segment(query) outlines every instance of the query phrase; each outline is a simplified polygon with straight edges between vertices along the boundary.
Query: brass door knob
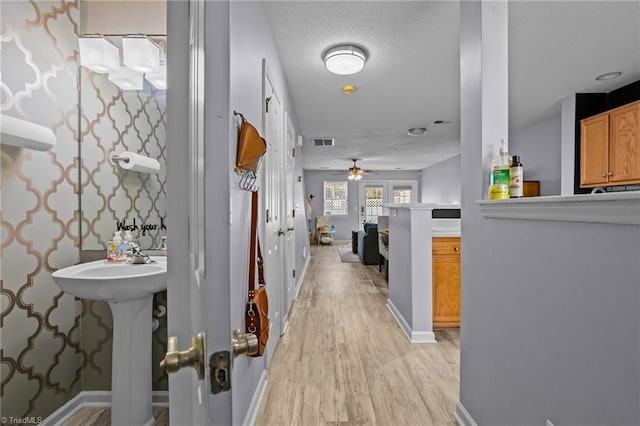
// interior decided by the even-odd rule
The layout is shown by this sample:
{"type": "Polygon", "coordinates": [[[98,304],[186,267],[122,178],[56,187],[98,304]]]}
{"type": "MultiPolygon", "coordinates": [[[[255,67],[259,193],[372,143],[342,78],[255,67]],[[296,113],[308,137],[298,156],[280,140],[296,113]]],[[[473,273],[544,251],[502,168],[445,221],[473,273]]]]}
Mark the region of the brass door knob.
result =
{"type": "Polygon", "coordinates": [[[232,344],[232,348],[234,356],[247,355],[253,355],[257,353],[259,348],[259,343],[257,338],[254,334],[248,333],[243,333],[238,329],[233,330],[232,344]]]}
{"type": "Polygon", "coordinates": [[[169,373],[173,373],[179,370],[183,367],[188,366],[193,367],[197,373],[200,380],[204,379],[204,333],[198,333],[192,340],[192,345],[188,350],[182,351],[178,351],[178,342],[177,337],[173,336],[168,339],[167,347],[167,351],[164,358],[160,363],[160,367],[165,369],[169,373]]]}
{"type": "Polygon", "coordinates": [[[278,236],[286,235],[287,231],[281,228],[279,228],[278,231],[278,236]]]}

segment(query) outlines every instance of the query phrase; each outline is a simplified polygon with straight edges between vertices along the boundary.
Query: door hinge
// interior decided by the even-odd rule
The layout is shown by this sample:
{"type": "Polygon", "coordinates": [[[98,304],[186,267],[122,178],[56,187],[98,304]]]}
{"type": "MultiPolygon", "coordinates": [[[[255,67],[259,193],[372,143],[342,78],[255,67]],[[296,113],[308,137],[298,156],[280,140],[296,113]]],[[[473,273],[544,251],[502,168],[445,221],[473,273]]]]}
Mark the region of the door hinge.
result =
{"type": "Polygon", "coordinates": [[[296,276],[296,271],[294,268],[292,272],[294,273],[292,274],[294,279],[296,276]]]}
{"type": "Polygon", "coordinates": [[[293,209],[292,212],[292,217],[295,218],[295,209],[293,209]]]}
{"type": "Polygon", "coordinates": [[[230,351],[220,351],[212,354],[210,358],[210,371],[211,393],[216,394],[230,390],[231,386],[231,374],[230,351]]]}
{"type": "Polygon", "coordinates": [[[265,213],[266,218],[266,222],[269,223],[270,221],[269,213],[269,209],[266,209],[266,215],[265,213]]]}
{"type": "Polygon", "coordinates": [[[268,113],[269,111],[269,104],[272,98],[271,96],[269,97],[267,97],[265,101],[265,112],[268,113]]]}
{"type": "Polygon", "coordinates": [[[295,158],[296,149],[294,147],[292,150],[292,158],[295,158]]]}

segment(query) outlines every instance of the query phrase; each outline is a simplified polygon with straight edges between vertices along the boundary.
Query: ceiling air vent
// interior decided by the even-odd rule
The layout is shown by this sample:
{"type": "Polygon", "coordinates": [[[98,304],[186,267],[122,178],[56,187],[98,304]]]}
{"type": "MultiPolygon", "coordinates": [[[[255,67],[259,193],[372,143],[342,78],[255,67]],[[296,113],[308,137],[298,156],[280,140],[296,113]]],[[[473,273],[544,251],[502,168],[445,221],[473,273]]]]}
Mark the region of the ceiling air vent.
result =
{"type": "Polygon", "coordinates": [[[312,139],[314,147],[315,146],[334,146],[334,138],[314,138],[312,139]]]}

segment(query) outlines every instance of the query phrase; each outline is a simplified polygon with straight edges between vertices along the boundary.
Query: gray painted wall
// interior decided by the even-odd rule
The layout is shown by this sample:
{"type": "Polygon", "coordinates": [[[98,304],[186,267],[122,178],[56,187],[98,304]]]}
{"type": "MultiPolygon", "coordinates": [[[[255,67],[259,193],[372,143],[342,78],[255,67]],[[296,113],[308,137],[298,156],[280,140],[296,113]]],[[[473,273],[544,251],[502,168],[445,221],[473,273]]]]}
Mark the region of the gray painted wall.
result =
{"type": "MultiPolygon", "coordinates": [[[[365,175],[361,181],[348,181],[348,216],[333,217],[330,223],[336,227],[335,239],[339,241],[351,241],[351,231],[359,230],[361,226],[361,222],[360,215],[358,211],[359,199],[359,182],[370,180],[372,181],[381,180],[413,180],[418,182],[418,196],[420,193],[420,178],[417,171],[376,171],[375,174],[365,175]]],[[[343,181],[347,180],[345,170],[320,171],[314,170],[308,170],[304,172],[304,182],[307,195],[314,194],[312,214],[308,223],[307,234],[315,227],[315,217],[323,215],[323,195],[324,181],[343,181]]]]}
{"type": "Polygon", "coordinates": [[[559,113],[546,118],[510,135],[509,144],[509,155],[519,155],[524,167],[524,180],[540,180],[540,195],[560,195],[561,179],[561,114],[559,113]]]}
{"type": "Polygon", "coordinates": [[[461,192],[461,183],[460,154],[456,156],[426,168],[421,171],[421,200],[425,203],[454,204],[460,204],[461,192]]]}
{"type": "MultiPolygon", "coordinates": [[[[229,109],[222,114],[228,114],[231,127],[228,143],[231,148],[229,154],[229,161],[226,167],[230,174],[230,198],[233,221],[230,227],[230,278],[231,328],[244,328],[244,311],[246,299],[246,288],[248,268],[248,241],[250,222],[250,193],[238,189],[239,176],[232,171],[236,156],[237,123],[232,116],[233,109],[240,112],[263,134],[262,99],[262,60],[265,58],[276,88],[283,100],[283,107],[288,113],[295,128],[299,128],[282,69],[262,3],[258,2],[230,2],[229,20],[230,42],[230,100],[229,109]]],[[[244,420],[259,379],[265,367],[265,358],[235,358],[232,381],[234,386],[232,417],[234,424],[239,424],[244,420]]],[[[299,226],[301,232],[306,235],[305,226],[299,226]]],[[[296,201],[303,209],[304,205],[301,199],[296,201]]],[[[258,185],[264,188],[262,176],[258,185]]],[[[260,214],[259,223],[264,221],[264,216],[260,214]]],[[[278,335],[269,337],[277,340],[278,335]]],[[[299,258],[296,263],[302,264],[299,258]]]]}
{"type": "Polygon", "coordinates": [[[462,313],[460,401],[478,425],[544,425],[547,418],[555,424],[586,425],[640,425],[640,267],[640,228],[636,226],[491,219],[484,219],[474,201],[484,197],[483,189],[476,183],[483,180],[482,156],[483,100],[480,66],[480,2],[461,2],[461,82],[462,208],[462,313]]]}

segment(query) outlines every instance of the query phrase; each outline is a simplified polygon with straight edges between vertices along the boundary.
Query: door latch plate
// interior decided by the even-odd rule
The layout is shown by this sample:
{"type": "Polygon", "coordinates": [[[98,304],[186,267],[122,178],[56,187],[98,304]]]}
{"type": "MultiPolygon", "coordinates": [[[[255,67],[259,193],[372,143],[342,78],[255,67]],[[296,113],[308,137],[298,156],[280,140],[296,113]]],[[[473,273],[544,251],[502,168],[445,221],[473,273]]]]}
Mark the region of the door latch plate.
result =
{"type": "Polygon", "coordinates": [[[220,351],[212,354],[210,358],[210,373],[211,393],[216,394],[230,390],[231,386],[231,372],[230,351],[220,351]]]}

